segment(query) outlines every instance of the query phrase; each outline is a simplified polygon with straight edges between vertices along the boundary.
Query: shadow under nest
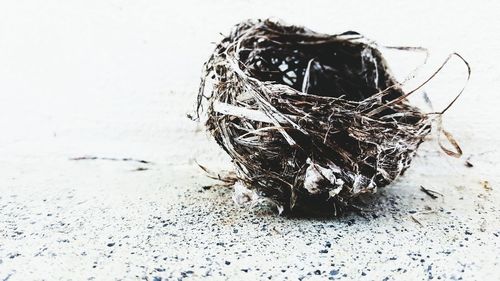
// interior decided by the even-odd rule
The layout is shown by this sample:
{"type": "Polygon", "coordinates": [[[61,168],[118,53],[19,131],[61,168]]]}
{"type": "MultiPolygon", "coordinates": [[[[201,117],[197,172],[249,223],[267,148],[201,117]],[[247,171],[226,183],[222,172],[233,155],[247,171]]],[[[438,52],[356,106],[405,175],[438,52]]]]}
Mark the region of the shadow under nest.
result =
{"type": "Polygon", "coordinates": [[[302,27],[284,25],[273,21],[250,20],[236,25],[230,34],[220,42],[205,65],[197,104],[198,113],[205,112],[206,126],[217,142],[231,157],[236,168],[236,179],[229,179],[235,186],[235,200],[240,203],[271,202],[286,213],[337,215],[360,204],[359,196],[366,193],[375,193],[377,189],[392,182],[408,168],[417,148],[431,129],[431,119],[417,108],[408,104],[400,85],[393,77],[376,45],[355,32],[331,35],[317,33],[302,27]]]}

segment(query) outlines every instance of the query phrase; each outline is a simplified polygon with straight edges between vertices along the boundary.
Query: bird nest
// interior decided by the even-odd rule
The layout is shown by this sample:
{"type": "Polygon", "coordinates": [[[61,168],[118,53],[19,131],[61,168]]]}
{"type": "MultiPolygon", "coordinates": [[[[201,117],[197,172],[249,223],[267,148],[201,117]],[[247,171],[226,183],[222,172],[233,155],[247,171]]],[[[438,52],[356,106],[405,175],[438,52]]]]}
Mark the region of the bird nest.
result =
{"type": "Polygon", "coordinates": [[[236,25],[230,34],[221,41],[205,65],[197,105],[198,113],[205,112],[206,126],[217,142],[232,158],[236,171],[236,201],[265,200],[275,203],[280,211],[337,214],[356,205],[361,194],[377,192],[377,188],[387,185],[403,174],[408,167],[418,147],[431,130],[432,118],[407,102],[406,95],[391,73],[383,56],[374,44],[355,32],[331,35],[317,33],[302,27],[285,25],[274,21],[250,20],[236,25]]]}

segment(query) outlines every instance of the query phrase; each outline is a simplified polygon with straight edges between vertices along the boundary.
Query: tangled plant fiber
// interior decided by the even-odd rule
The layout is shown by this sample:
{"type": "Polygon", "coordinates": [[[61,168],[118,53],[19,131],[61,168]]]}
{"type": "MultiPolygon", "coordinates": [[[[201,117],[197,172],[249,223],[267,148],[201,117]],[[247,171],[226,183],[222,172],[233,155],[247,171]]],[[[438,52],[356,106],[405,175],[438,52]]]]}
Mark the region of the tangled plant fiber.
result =
{"type": "MultiPolygon", "coordinates": [[[[240,203],[266,201],[274,203],[280,211],[331,214],[337,215],[350,208],[357,206],[360,194],[376,192],[377,188],[391,183],[407,169],[418,147],[430,131],[434,117],[409,104],[406,97],[417,89],[406,94],[392,75],[376,44],[351,31],[336,35],[321,34],[302,27],[290,26],[269,20],[249,20],[236,25],[230,34],[218,44],[213,54],[205,64],[197,104],[198,115],[205,112],[206,126],[217,142],[231,157],[236,168],[235,188],[235,200],[240,203]]],[[[442,131],[458,152],[443,148],[449,155],[458,155],[462,152],[449,133],[442,131]]],[[[444,111],[434,116],[441,116],[444,111]]]]}

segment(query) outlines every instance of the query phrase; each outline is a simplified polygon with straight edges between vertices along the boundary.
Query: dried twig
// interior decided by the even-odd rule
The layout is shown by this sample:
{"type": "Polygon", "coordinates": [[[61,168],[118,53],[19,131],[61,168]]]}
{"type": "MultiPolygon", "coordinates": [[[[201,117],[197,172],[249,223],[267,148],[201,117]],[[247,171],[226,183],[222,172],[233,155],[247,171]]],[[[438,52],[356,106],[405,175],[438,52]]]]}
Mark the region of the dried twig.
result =
{"type": "Polygon", "coordinates": [[[223,182],[221,183],[223,184],[218,184],[205,186],[201,187],[205,190],[207,190],[214,186],[230,186],[234,184],[238,179],[234,172],[226,172],[226,173],[222,175],[214,172],[204,166],[200,164],[195,160],[194,162],[204,171],[209,178],[223,182]]]}
{"type": "Polygon", "coordinates": [[[107,157],[87,156],[81,156],[83,157],[79,157],[69,158],[69,160],[77,161],[82,160],[99,160],[116,161],[135,162],[143,164],[153,164],[152,162],[144,160],[139,159],[127,158],[117,158],[107,157]]]}
{"type": "Polygon", "coordinates": [[[422,191],[433,199],[437,199],[439,197],[436,195],[444,196],[444,195],[436,191],[429,189],[425,188],[424,186],[420,186],[421,191],[422,191]]]}
{"type": "Polygon", "coordinates": [[[414,222],[418,224],[422,227],[424,226],[415,216],[411,215],[410,216],[410,217],[414,222]]]}

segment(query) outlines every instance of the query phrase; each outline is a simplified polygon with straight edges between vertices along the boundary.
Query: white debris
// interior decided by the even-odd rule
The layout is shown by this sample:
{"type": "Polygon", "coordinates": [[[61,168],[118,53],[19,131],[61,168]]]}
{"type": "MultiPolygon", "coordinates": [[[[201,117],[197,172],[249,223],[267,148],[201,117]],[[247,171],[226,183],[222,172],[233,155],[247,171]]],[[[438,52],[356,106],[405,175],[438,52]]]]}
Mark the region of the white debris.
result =
{"type": "Polygon", "coordinates": [[[360,174],[358,174],[354,176],[353,188],[353,192],[358,193],[360,193],[367,190],[373,190],[376,186],[373,180],[374,179],[370,179],[360,174]]]}
{"type": "Polygon", "coordinates": [[[339,167],[332,163],[328,163],[328,168],[323,167],[315,163],[309,158],[306,162],[310,165],[306,170],[305,174],[304,183],[304,187],[308,192],[312,194],[316,194],[321,191],[320,184],[323,180],[323,183],[326,179],[331,185],[331,189],[329,191],[330,196],[332,197],[336,195],[341,191],[344,184],[343,180],[335,176],[336,172],[338,174],[341,172],[339,167]]]}
{"type": "Polygon", "coordinates": [[[240,206],[247,206],[252,205],[257,202],[258,202],[259,198],[259,195],[253,190],[248,189],[241,181],[237,181],[234,185],[234,192],[232,198],[235,203],[240,206]]]}

